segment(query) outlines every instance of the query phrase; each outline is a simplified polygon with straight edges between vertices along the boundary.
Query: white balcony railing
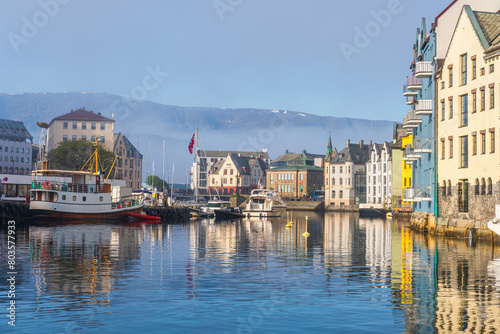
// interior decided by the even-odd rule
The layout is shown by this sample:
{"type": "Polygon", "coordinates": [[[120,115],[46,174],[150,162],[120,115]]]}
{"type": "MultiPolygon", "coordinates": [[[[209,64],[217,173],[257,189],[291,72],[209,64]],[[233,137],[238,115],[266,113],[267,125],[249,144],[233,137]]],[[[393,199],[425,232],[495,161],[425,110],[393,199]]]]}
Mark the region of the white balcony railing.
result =
{"type": "Polygon", "coordinates": [[[418,78],[414,76],[408,76],[407,79],[407,89],[412,90],[418,90],[422,89],[422,78],[418,78]]]}
{"type": "Polygon", "coordinates": [[[415,101],[415,96],[408,95],[410,96],[406,96],[407,102],[406,100],[407,105],[412,105],[415,101]]]}
{"type": "Polygon", "coordinates": [[[431,153],[433,149],[433,142],[431,139],[425,138],[415,138],[414,141],[414,152],[417,153],[431,153]]]}
{"type": "Polygon", "coordinates": [[[431,77],[433,73],[433,66],[431,61],[420,61],[415,64],[415,77],[418,78],[431,77]]]}
{"type": "Polygon", "coordinates": [[[411,90],[410,89],[407,85],[403,85],[403,95],[406,96],[417,96],[418,94],[418,92],[411,90]]]}
{"type": "Polygon", "coordinates": [[[433,100],[416,100],[415,103],[415,109],[416,115],[432,115],[433,105],[433,100]]]}
{"type": "Polygon", "coordinates": [[[410,124],[415,124],[417,125],[422,123],[422,118],[419,114],[418,116],[415,111],[411,110],[407,112],[407,122],[410,124]]]}
{"type": "Polygon", "coordinates": [[[420,154],[416,153],[410,145],[407,145],[404,150],[403,153],[403,160],[410,163],[417,160],[419,157],[420,159],[420,154]]]}

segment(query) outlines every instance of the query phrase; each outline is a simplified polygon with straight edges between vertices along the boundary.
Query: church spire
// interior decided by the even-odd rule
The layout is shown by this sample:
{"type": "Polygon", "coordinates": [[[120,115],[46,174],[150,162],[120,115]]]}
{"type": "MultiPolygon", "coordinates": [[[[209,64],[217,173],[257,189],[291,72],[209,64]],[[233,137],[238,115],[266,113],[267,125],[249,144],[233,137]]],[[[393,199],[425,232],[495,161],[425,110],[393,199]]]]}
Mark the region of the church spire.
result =
{"type": "Polygon", "coordinates": [[[329,132],[329,139],[327,149],[326,155],[327,157],[331,155],[332,153],[332,145],[331,136],[331,132],[329,132]]]}

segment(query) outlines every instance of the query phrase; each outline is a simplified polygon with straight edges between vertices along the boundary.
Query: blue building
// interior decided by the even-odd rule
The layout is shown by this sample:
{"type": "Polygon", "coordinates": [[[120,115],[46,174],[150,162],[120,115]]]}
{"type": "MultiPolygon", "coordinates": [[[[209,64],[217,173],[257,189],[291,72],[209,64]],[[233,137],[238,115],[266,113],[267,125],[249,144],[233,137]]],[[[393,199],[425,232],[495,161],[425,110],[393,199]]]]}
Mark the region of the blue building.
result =
{"type": "Polygon", "coordinates": [[[413,135],[413,145],[405,150],[402,158],[408,163],[412,163],[413,169],[413,183],[412,188],[404,194],[404,200],[413,202],[413,212],[429,213],[437,217],[437,193],[435,180],[436,176],[435,149],[435,103],[436,87],[435,83],[436,55],[436,34],[433,26],[428,34],[425,20],[423,17],[421,28],[417,28],[417,36],[414,48],[414,59],[411,65],[412,75],[407,77],[407,84],[404,88],[404,94],[407,98],[407,104],[412,106],[408,112],[403,126],[413,135]]]}

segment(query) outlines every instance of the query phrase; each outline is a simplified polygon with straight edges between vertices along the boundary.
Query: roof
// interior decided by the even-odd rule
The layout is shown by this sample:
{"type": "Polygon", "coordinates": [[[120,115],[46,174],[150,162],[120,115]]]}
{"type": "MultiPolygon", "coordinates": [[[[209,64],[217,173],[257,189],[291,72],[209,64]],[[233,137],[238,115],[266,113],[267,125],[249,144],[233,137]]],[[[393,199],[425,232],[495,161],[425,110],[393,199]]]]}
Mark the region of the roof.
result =
{"type": "Polygon", "coordinates": [[[255,164],[258,163],[260,167],[263,171],[268,168],[264,161],[260,158],[255,158],[240,156],[236,154],[229,154],[225,159],[221,159],[216,162],[212,165],[210,174],[218,174],[228,158],[231,159],[237,171],[241,175],[250,175],[252,169],[255,164]]]}
{"type": "Polygon", "coordinates": [[[4,140],[20,142],[24,142],[28,139],[33,144],[33,138],[29,132],[21,121],[8,120],[4,119],[0,119],[0,139],[4,140]]]}
{"type": "Polygon", "coordinates": [[[484,37],[484,39],[487,44],[487,48],[485,48],[485,51],[489,51],[494,48],[500,45],[500,13],[496,13],[482,12],[474,11],[473,13],[484,37]]]}
{"type": "Polygon", "coordinates": [[[142,159],[143,157],[143,156],[138,150],[128,139],[126,136],[122,135],[123,143],[124,143],[127,154],[127,157],[132,157],[142,159]]]}
{"type": "Polygon", "coordinates": [[[337,154],[332,154],[329,160],[331,164],[341,164],[347,162],[354,162],[354,164],[364,164],[368,161],[369,157],[369,150],[370,146],[366,144],[361,145],[359,144],[354,144],[350,143],[349,146],[344,148],[337,154]]]}
{"type": "Polygon", "coordinates": [[[284,165],[269,170],[269,172],[297,170],[319,171],[323,172],[324,170],[325,169],[320,167],[309,165],[284,165]]]}
{"type": "Polygon", "coordinates": [[[384,148],[385,150],[388,155],[388,160],[390,159],[392,155],[392,151],[390,146],[388,142],[385,142],[381,144],[376,144],[376,143],[372,145],[369,151],[369,160],[366,162],[373,162],[371,159],[371,151],[375,150],[377,159],[377,161],[381,161],[381,153],[384,148]]]}
{"type": "Polygon", "coordinates": [[[278,157],[276,159],[272,160],[272,163],[283,162],[289,161],[294,159],[298,157],[302,157],[310,159],[320,158],[324,158],[324,155],[317,154],[313,154],[309,153],[304,150],[300,153],[290,153],[286,150],[284,154],[282,154],[278,157]]]}
{"type": "Polygon", "coordinates": [[[269,156],[267,152],[257,151],[258,152],[242,151],[232,151],[210,150],[212,151],[206,150],[204,151],[199,149],[197,153],[199,157],[218,158],[225,158],[230,154],[234,154],[236,155],[241,154],[241,156],[246,157],[251,157],[252,155],[255,157],[261,156],[265,159],[269,159],[269,156]]]}
{"type": "Polygon", "coordinates": [[[72,110],[68,113],[55,118],[51,121],[51,123],[57,120],[80,121],[95,121],[110,122],[114,122],[114,120],[106,117],[102,116],[100,112],[96,113],[92,111],[85,110],[84,106],[83,108],[76,110],[72,110]]]}

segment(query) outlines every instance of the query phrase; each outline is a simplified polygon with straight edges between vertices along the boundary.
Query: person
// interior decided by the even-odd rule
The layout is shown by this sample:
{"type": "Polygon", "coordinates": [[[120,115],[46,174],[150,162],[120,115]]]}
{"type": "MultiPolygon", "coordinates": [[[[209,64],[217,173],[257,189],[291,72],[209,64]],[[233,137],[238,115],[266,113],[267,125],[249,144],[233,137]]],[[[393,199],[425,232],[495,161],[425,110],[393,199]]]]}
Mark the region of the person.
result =
{"type": "Polygon", "coordinates": [[[29,194],[26,194],[25,197],[25,203],[28,204],[30,203],[30,198],[29,194]]]}

